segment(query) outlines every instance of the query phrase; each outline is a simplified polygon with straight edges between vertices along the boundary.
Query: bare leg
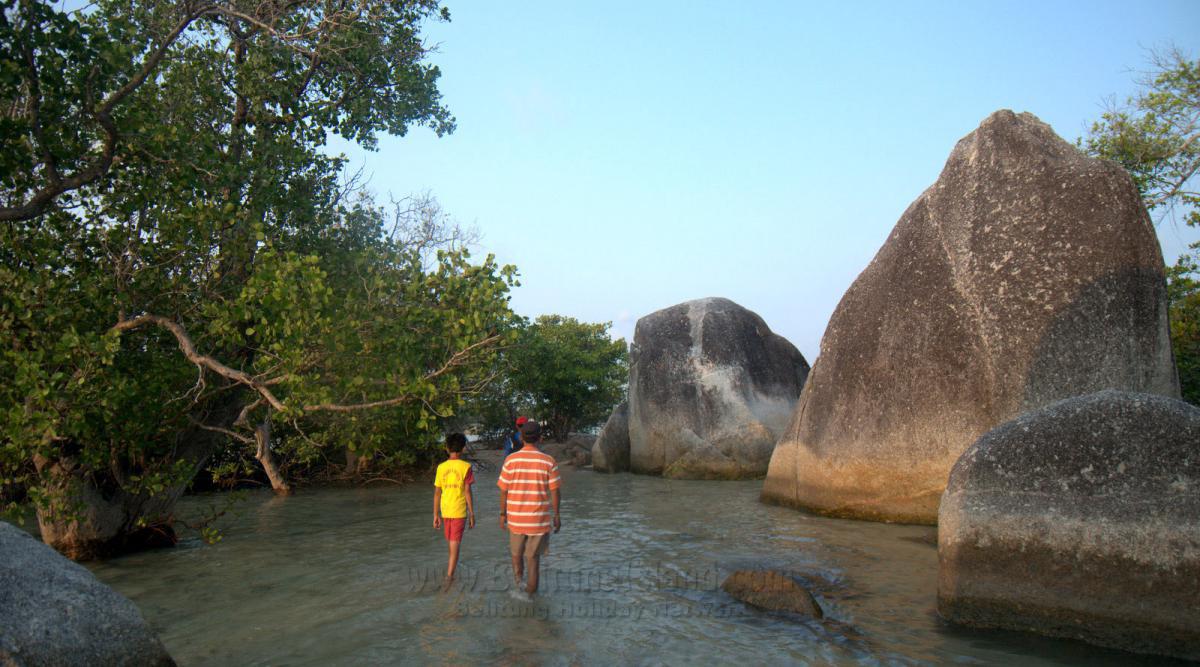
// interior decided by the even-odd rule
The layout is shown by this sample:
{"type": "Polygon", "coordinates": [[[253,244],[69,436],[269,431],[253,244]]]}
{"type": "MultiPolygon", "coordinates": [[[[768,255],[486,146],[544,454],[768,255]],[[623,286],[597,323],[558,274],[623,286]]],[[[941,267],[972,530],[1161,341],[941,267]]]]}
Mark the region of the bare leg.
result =
{"type": "Polygon", "coordinates": [[[532,595],[537,593],[539,582],[539,577],[540,555],[534,555],[526,558],[528,577],[526,592],[532,595]]]}
{"type": "Polygon", "coordinates": [[[518,553],[511,556],[514,578],[515,588],[519,590],[524,572],[522,557],[522,555],[518,553]]]}
{"type": "Polygon", "coordinates": [[[447,568],[446,581],[447,585],[452,581],[454,577],[459,556],[459,553],[461,542],[457,541],[449,541],[449,556],[447,568]]]}

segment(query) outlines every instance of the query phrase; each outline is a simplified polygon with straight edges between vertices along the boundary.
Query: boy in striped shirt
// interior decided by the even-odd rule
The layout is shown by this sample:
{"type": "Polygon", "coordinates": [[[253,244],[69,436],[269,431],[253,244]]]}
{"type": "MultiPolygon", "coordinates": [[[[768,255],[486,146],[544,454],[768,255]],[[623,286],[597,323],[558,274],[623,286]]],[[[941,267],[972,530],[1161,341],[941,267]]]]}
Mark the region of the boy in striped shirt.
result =
{"type": "Polygon", "coordinates": [[[559,512],[561,477],[555,459],[537,448],[541,438],[541,430],[537,421],[529,420],[520,428],[524,447],[505,458],[498,482],[500,490],[500,526],[510,531],[510,550],[515,581],[519,589],[523,575],[527,575],[524,599],[531,599],[538,589],[540,557],[547,551],[551,530],[556,533],[561,527],[559,512]]]}

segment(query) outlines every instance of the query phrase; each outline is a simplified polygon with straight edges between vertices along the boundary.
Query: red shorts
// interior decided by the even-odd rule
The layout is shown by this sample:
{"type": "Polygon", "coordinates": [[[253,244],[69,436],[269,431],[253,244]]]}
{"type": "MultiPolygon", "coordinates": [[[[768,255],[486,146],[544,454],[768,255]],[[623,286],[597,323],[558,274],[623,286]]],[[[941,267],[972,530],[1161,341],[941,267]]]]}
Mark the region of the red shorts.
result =
{"type": "Polygon", "coordinates": [[[466,518],[442,518],[444,534],[447,540],[453,542],[461,542],[462,540],[466,524],[466,518]]]}

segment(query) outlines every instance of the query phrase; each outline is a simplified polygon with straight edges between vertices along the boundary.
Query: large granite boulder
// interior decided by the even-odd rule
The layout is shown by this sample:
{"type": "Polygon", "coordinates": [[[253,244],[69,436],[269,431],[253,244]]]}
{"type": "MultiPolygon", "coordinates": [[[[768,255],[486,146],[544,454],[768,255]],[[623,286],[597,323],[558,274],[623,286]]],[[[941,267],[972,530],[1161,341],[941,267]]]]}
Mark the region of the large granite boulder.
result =
{"type": "Polygon", "coordinates": [[[173,661],[150,629],[133,603],[96,579],[87,569],[63,557],[51,548],[10,524],[0,522],[0,665],[174,665],[173,661]]]}
{"type": "Polygon", "coordinates": [[[964,453],[951,472],[939,513],[939,610],[948,620],[973,626],[1007,628],[1073,638],[1122,649],[1200,660],[1200,409],[1167,397],[1110,390],[1061,401],[1021,416],[990,431],[964,453]]]}
{"type": "Polygon", "coordinates": [[[1169,340],[1162,256],[1151,221],[1128,174],[1115,163],[1088,158],[1032,115],[999,111],[957,143],[936,183],[910,205],[879,252],[842,298],[824,334],[820,354],[790,426],[774,452],[762,499],[836,516],[914,523],[933,523],[950,468],[966,448],[990,428],[1017,415],[1067,397],[1113,388],[1177,397],[1179,390],[1169,340]]]}
{"type": "Polygon", "coordinates": [[[786,426],[810,367],[796,347],[770,330],[760,316],[724,298],[708,298],[672,306],[641,318],[636,324],[631,359],[629,397],[630,464],[633,472],[696,479],[731,479],[761,477],[765,473],[776,441],[786,426]]]}
{"type": "Polygon", "coordinates": [[[593,446],[592,453],[592,466],[595,471],[613,473],[630,471],[630,446],[628,416],[628,401],[623,401],[614,410],[606,422],[593,446]]]}

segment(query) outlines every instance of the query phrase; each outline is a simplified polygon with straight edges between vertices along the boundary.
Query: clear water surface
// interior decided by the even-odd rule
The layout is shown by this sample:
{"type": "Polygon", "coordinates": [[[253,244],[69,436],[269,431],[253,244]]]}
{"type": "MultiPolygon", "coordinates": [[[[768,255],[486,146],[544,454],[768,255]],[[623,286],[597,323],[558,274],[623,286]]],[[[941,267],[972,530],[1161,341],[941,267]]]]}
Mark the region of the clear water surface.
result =
{"type": "MultiPolygon", "coordinates": [[[[100,578],[135,601],[180,665],[294,665],[455,663],[538,664],[1020,664],[1154,664],[1158,662],[1076,643],[1007,632],[962,630],[945,625],[936,614],[936,529],[828,519],[758,503],[761,482],[705,482],[564,471],[563,527],[544,562],[542,594],[532,604],[511,598],[505,536],[497,525],[495,472],[479,472],[476,493],[480,524],[465,536],[458,580],[448,592],[439,589],[446,553],[444,539],[431,526],[432,488],[419,483],[402,487],[305,490],[287,499],[256,491],[222,522],[224,540],[212,547],[187,539],[177,548],[128,556],[90,566],[100,578]],[[811,589],[827,613],[824,621],[755,610],[729,597],[718,587],[726,574],[741,567],[788,570],[811,589]]],[[[181,512],[197,514],[219,498],[187,497],[181,512]]]]}

